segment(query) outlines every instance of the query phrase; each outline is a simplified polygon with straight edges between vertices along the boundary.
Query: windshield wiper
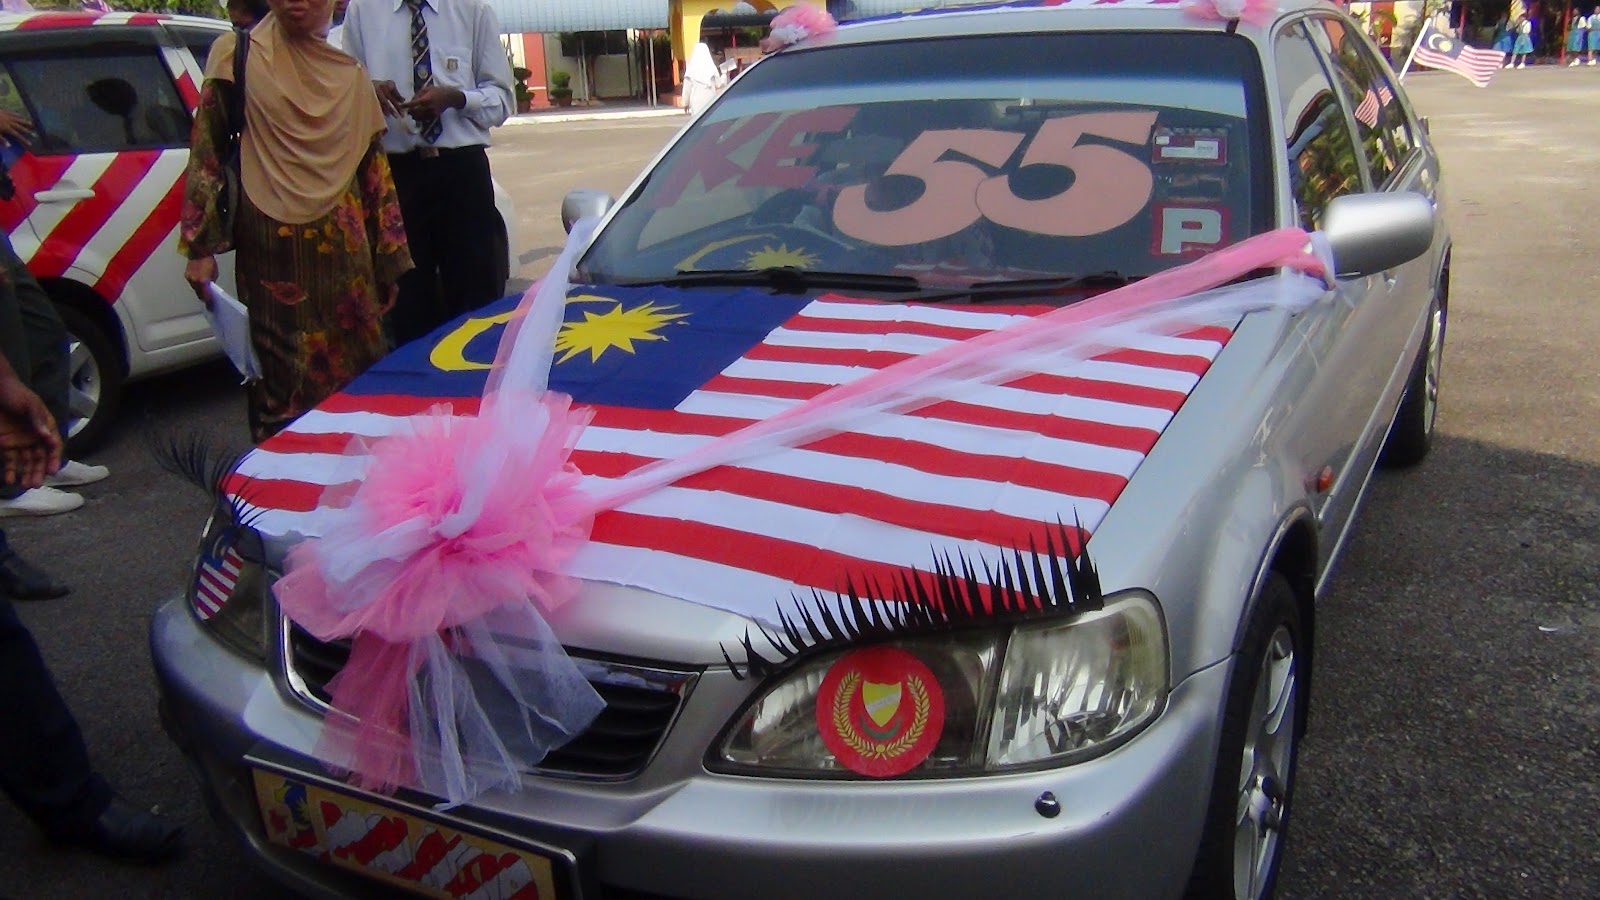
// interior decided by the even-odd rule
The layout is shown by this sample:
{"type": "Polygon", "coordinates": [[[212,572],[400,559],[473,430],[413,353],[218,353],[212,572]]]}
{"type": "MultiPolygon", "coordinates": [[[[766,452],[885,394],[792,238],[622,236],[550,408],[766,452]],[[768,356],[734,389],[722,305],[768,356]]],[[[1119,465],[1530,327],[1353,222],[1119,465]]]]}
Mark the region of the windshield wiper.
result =
{"type": "Polygon", "coordinates": [[[963,300],[972,304],[1019,297],[1044,296],[1059,292],[1081,289],[1114,288],[1128,284],[1143,276],[1130,276],[1110,270],[1088,274],[976,282],[960,288],[932,293],[911,299],[921,302],[943,302],[963,300]]]}
{"type": "Polygon", "coordinates": [[[674,275],[663,278],[621,281],[626,286],[679,286],[683,287],[721,285],[770,287],[782,293],[798,293],[813,289],[853,289],[879,291],[908,292],[920,290],[923,286],[915,277],[901,275],[888,275],[872,273],[821,271],[782,266],[756,269],[700,270],[681,270],[674,275]]]}

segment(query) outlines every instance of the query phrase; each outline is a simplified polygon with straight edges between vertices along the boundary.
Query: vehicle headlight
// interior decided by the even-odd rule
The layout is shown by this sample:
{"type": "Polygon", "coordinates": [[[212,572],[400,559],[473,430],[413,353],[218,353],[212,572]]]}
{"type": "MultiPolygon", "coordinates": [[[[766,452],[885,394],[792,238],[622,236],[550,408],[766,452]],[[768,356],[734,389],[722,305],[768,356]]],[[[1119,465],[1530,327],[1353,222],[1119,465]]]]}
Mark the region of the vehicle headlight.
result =
{"type": "Polygon", "coordinates": [[[219,508],[208,518],[200,539],[186,595],[190,610],[205,629],[226,646],[253,659],[265,661],[267,646],[265,600],[268,579],[262,540],[256,530],[236,523],[229,512],[219,508]]]}
{"type": "Polygon", "coordinates": [[[1148,593],[1132,591],[1107,598],[1102,609],[1066,619],[910,638],[838,651],[805,662],[767,684],[721,736],[708,762],[714,770],[735,773],[821,778],[897,775],[932,777],[980,774],[1069,764],[1107,752],[1136,734],[1161,711],[1168,690],[1168,651],[1164,624],[1157,601],[1148,593]]]}

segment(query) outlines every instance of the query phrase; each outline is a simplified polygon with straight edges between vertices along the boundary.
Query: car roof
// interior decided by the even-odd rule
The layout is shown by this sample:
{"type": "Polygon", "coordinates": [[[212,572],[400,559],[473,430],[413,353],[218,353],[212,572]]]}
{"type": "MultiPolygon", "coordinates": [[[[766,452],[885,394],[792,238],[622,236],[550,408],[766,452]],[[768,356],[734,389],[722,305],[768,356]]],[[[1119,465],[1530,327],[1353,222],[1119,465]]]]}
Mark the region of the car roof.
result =
{"type": "MultiPolygon", "coordinates": [[[[1086,30],[1210,31],[1223,30],[1224,22],[1192,16],[1178,0],[1024,0],[927,9],[846,22],[829,35],[796,48],[948,37],[1086,30]]],[[[1334,10],[1339,8],[1327,0],[1279,0],[1274,21],[1283,14],[1307,9],[1334,10]]],[[[1242,21],[1236,30],[1263,34],[1272,25],[1255,26],[1242,21]]]]}
{"type": "Polygon", "coordinates": [[[144,26],[163,24],[178,24],[225,29],[229,27],[229,23],[218,19],[185,15],[137,12],[118,12],[104,13],[62,10],[45,10],[30,12],[0,12],[0,31],[25,30],[55,31],[93,27],[144,26]]]}

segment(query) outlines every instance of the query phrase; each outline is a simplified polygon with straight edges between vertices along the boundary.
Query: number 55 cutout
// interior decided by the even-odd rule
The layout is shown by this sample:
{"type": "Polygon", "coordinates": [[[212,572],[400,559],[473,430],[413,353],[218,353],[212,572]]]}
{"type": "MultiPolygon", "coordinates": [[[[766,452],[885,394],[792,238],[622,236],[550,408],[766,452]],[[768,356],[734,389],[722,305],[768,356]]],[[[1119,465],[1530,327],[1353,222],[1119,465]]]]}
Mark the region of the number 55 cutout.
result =
{"type": "Polygon", "coordinates": [[[991,176],[973,162],[940,158],[952,150],[995,167],[1004,165],[1024,138],[1020,133],[986,129],[925,131],[898,156],[884,174],[910,176],[923,181],[924,191],[915,201],[898,209],[878,212],[867,206],[865,184],[840,190],[833,211],[836,228],[852,238],[884,246],[902,246],[949,237],[985,218],[999,225],[1050,236],[1078,237],[1102,233],[1130,222],[1150,201],[1154,178],[1143,158],[1103,144],[1080,144],[1085,134],[1142,146],[1148,143],[1157,115],[1155,111],[1084,113],[1050,120],[1039,127],[1017,167],[1052,165],[1069,168],[1075,176],[1069,188],[1051,197],[1032,201],[1017,197],[1009,187],[1007,173],[991,176]]]}

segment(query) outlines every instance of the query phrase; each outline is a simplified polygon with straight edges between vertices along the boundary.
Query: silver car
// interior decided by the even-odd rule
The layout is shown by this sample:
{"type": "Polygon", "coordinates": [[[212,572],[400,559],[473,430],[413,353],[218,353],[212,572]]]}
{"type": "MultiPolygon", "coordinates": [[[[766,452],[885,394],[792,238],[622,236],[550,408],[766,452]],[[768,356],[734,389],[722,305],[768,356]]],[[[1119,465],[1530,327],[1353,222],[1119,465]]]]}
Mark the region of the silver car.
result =
{"type": "Polygon", "coordinates": [[[1110,329],[1058,368],[1038,357],[1000,379],[930,383],[924,405],[882,412],[695,476],[596,517],[590,542],[571,562],[579,593],[549,617],[558,637],[607,705],[591,727],[526,771],[518,791],[493,791],[450,809],[414,786],[386,794],[358,790],[316,759],[318,737],[349,643],[318,639],[282,614],[271,592],[289,542],[314,531],[319,493],[342,482],[340,456],[350,436],[380,437],[436,400],[479,397],[505,307],[490,308],[403,349],[247,458],[225,483],[253,505],[241,520],[222,501],[203,538],[193,586],[159,610],[150,634],[166,729],[195,763],[218,819],[277,880],[306,894],[654,898],[1267,897],[1274,891],[1306,714],[1318,601],[1377,463],[1417,464],[1431,444],[1448,300],[1450,237],[1428,128],[1355,20],[1326,3],[1291,0],[1262,23],[1204,19],[1167,2],[1074,0],[919,13],[845,25],[773,53],[742,73],[618,199],[575,191],[563,215],[600,214],[599,231],[577,256],[550,382],[598,411],[572,458],[591,477],[618,477],[919,355],[1091,305],[1275,229],[1304,228],[1333,269],[1323,283],[1267,265],[1228,274],[1209,299],[1301,290],[1303,304],[1268,303],[1160,332],[1110,329]]]}

